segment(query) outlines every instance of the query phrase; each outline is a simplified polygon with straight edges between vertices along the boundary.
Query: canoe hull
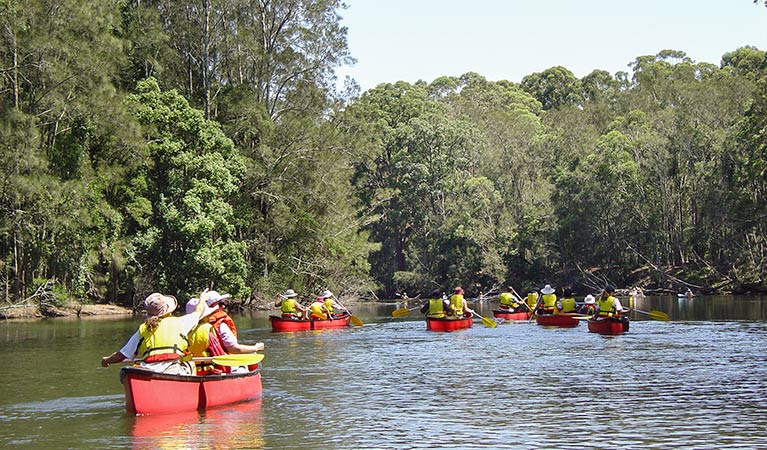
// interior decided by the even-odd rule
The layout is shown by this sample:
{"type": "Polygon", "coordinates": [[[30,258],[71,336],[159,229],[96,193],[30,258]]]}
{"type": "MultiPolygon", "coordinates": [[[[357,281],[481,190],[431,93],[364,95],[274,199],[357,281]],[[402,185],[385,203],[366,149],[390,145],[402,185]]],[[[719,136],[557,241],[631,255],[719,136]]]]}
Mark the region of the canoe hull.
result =
{"type": "Polygon", "coordinates": [[[531,312],[515,312],[513,313],[501,310],[493,310],[494,317],[503,319],[508,320],[518,320],[520,321],[525,320],[529,320],[531,316],[531,312]]]}
{"type": "Polygon", "coordinates": [[[349,327],[350,325],[351,316],[346,313],[333,320],[302,320],[272,316],[269,317],[272,327],[272,332],[290,332],[340,328],[349,327]]]}
{"type": "Polygon", "coordinates": [[[329,329],[342,328],[349,327],[351,318],[349,315],[345,315],[332,320],[311,320],[311,329],[317,330],[318,329],[329,329]]]}
{"type": "Polygon", "coordinates": [[[588,320],[588,332],[595,333],[606,335],[619,335],[629,331],[629,323],[630,322],[612,318],[605,318],[596,320],[592,319],[588,320]]]}
{"type": "Polygon", "coordinates": [[[440,331],[442,332],[453,331],[461,329],[470,328],[473,324],[473,317],[461,319],[444,319],[426,318],[427,330],[434,331],[440,331]]]}
{"type": "Polygon", "coordinates": [[[245,401],[259,397],[263,391],[259,366],[250,372],[231,374],[222,374],[202,376],[176,375],[158,373],[135,367],[123,367],[120,376],[124,387],[126,400],[126,409],[129,414],[143,415],[166,414],[200,410],[245,401]]]}
{"type": "Polygon", "coordinates": [[[558,314],[554,315],[536,315],[536,324],[544,326],[551,326],[563,328],[573,328],[578,326],[579,320],[574,318],[572,315],[564,314],[558,314]]]}
{"type": "Polygon", "coordinates": [[[311,320],[301,320],[288,318],[284,318],[276,316],[270,316],[269,319],[271,323],[273,332],[286,332],[307,331],[311,330],[311,320]]]}

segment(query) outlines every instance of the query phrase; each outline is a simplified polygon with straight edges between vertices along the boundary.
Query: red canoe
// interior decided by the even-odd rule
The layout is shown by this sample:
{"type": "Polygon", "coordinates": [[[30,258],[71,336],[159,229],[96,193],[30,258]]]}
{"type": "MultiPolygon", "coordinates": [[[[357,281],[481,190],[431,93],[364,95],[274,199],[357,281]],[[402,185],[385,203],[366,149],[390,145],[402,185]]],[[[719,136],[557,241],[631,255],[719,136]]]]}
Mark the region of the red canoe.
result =
{"type": "Polygon", "coordinates": [[[570,328],[578,326],[579,320],[575,318],[570,314],[547,314],[543,315],[536,315],[536,322],[538,325],[549,326],[553,326],[563,328],[570,328]]]}
{"type": "Polygon", "coordinates": [[[493,310],[493,315],[497,318],[501,318],[507,320],[528,320],[531,316],[531,312],[511,312],[500,310],[493,310]]]}
{"type": "Polygon", "coordinates": [[[203,376],[177,375],[158,373],[135,367],[122,367],[120,375],[121,381],[124,386],[127,412],[131,414],[163,414],[202,410],[217,406],[244,401],[259,397],[263,391],[259,365],[253,370],[242,373],[209,375],[203,376]]]}
{"type": "Polygon", "coordinates": [[[598,320],[590,319],[588,321],[588,331],[594,333],[606,335],[619,335],[629,331],[629,322],[614,318],[603,318],[598,320]]]}
{"type": "Polygon", "coordinates": [[[311,320],[311,328],[315,330],[320,329],[345,328],[350,325],[351,316],[344,313],[335,319],[331,320],[311,320]]]}
{"type": "Polygon", "coordinates": [[[473,317],[469,317],[462,319],[450,319],[426,318],[427,330],[436,331],[452,331],[461,329],[470,328],[473,324],[473,317]]]}
{"type": "Polygon", "coordinates": [[[284,318],[277,316],[270,316],[269,319],[272,325],[272,331],[277,332],[287,332],[304,331],[321,329],[340,328],[348,327],[350,325],[351,315],[344,313],[337,318],[332,320],[308,320],[288,318],[284,318]]]}
{"type": "Polygon", "coordinates": [[[311,330],[311,320],[304,320],[289,318],[284,318],[277,316],[270,316],[269,319],[272,326],[272,331],[277,332],[285,332],[306,331],[311,330]]]}

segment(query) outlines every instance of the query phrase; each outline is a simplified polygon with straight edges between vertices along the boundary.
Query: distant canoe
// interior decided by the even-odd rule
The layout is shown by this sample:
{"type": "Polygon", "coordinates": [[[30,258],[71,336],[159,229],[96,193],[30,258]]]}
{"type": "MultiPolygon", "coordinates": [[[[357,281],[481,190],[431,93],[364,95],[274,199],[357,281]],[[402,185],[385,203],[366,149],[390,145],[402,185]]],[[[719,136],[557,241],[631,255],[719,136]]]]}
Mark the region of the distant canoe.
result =
{"type": "Polygon", "coordinates": [[[606,335],[619,335],[629,331],[629,321],[613,318],[602,318],[598,319],[588,319],[588,332],[595,333],[606,335]]]}
{"type": "Polygon", "coordinates": [[[272,327],[272,331],[277,332],[291,332],[315,330],[320,329],[342,328],[350,326],[351,315],[345,313],[332,320],[313,320],[289,318],[284,318],[277,316],[269,316],[272,327]]]}
{"type": "Polygon", "coordinates": [[[434,331],[440,331],[442,332],[453,331],[461,329],[470,328],[473,324],[473,317],[470,317],[462,319],[450,319],[426,318],[427,330],[434,331]]]}
{"type": "Polygon", "coordinates": [[[563,328],[570,328],[578,326],[579,320],[568,314],[546,314],[542,315],[536,315],[536,324],[544,326],[553,326],[563,328]]]}
{"type": "Polygon", "coordinates": [[[499,318],[506,320],[518,321],[529,320],[531,316],[531,312],[511,312],[500,310],[493,310],[494,317],[499,318]]]}

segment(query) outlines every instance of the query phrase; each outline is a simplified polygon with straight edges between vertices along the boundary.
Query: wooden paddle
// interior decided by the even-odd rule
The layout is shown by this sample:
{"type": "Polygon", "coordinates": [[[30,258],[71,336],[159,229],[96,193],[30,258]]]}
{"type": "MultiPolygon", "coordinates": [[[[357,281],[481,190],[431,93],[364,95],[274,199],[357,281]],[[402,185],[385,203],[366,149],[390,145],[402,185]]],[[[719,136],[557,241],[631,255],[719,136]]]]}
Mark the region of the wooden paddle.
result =
{"type": "Polygon", "coordinates": [[[415,306],[417,307],[409,308],[401,308],[393,311],[392,314],[393,317],[398,318],[406,316],[412,311],[420,308],[420,306],[415,306]]]}
{"type": "Polygon", "coordinates": [[[346,311],[346,313],[350,315],[350,319],[353,325],[358,326],[363,326],[364,324],[362,320],[358,317],[352,314],[340,301],[333,293],[333,297],[337,304],[346,311]]]}
{"type": "Polygon", "coordinates": [[[482,323],[487,327],[494,328],[498,325],[497,324],[494,320],[487,318],[484,317],[475,312],[473,312],[474,315],[482,320],[482,323]]]}
{"type": "Polygon", "coordinates": [[[653,310],[648,312],[636,309],[633,309],[633,311],[649,316],[650,318],[651,319],[659,321],[667,321],[669,320],[669,316],[665,313],[660,311],[653,310]]]}

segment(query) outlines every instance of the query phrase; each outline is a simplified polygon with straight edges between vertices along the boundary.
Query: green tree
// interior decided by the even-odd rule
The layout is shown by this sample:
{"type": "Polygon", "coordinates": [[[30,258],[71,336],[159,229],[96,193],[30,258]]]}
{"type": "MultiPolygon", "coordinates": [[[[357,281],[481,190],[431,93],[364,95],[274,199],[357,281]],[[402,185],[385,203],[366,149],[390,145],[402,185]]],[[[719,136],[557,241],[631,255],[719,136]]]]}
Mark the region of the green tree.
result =
{"type": "Polygon", "coordinates": [[[245,262],[243,245],[234,239],[234,210],[230,201],[238,190],[245,167],[231,140],[225,137],[216,123],[205,120],[201,112],[190,107],[187,101],[175,91],[161,91],[157,82],[151,78],[138,85],[136,94],[129,97],[129,105],[143,128],[151,163],[132,174],[132,185],[144,198],[134,197],[133,205],[151,205],[151,210],[144,207],[133,208],[135,221],[132,226],[143,274],[153,287],[186,296],[203,287],[213,286],[237,296],[248,296],[249,289],[245,282],[247,268],[245,262]]]}

